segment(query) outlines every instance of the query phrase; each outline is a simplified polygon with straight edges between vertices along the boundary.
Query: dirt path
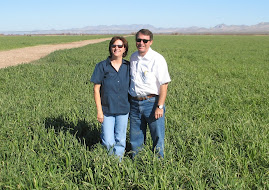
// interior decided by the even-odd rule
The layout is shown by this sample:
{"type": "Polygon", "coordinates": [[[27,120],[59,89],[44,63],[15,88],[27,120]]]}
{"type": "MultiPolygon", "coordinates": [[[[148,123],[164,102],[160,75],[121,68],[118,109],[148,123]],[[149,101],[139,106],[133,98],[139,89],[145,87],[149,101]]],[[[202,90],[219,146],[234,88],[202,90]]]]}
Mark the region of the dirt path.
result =
{"type": "Polygon", "coordinates": [[[13,66],[24,63],[28,63],[32,61],[37,60],[57,50],[68,49],[80,47],[90,44],[91,44],[97,43],[112,39],[110,38],[105,38],[101,39],[87,40],[76,42],[74,42],[62,44],[46,45],[41,45],[16,49],[5,51],[0,51],[0,69],[3,68],[10,66],[13,66]]]}

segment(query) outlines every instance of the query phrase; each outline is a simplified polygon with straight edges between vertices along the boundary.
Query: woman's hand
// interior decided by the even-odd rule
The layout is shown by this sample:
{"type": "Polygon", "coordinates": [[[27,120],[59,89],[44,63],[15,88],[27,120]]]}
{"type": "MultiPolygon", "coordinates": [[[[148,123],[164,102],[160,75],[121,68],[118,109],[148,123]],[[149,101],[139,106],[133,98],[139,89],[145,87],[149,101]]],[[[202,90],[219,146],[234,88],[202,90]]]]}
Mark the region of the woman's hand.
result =
{"type": "Polygon", "coordinates": [[[98,112],[97,115],[97,120],[101,123],[103,123],[104,117],[103,112],[98,112]]]}

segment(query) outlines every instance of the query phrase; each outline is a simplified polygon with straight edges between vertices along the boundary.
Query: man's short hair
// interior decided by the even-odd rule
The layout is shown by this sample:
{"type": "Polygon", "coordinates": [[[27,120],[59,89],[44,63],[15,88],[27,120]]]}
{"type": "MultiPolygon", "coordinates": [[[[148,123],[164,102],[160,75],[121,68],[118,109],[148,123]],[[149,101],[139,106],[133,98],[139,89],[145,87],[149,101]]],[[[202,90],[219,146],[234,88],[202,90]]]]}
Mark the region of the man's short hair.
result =
{"type": "Polygon", "coordinates": [[[150,41],[154,40],[153,39],[153,34],[150,30],[146,29],[143,29],[139,30],[136,34],[136,40],[139,34],[140,33],[144,35],[150,36],[150,41]]]}

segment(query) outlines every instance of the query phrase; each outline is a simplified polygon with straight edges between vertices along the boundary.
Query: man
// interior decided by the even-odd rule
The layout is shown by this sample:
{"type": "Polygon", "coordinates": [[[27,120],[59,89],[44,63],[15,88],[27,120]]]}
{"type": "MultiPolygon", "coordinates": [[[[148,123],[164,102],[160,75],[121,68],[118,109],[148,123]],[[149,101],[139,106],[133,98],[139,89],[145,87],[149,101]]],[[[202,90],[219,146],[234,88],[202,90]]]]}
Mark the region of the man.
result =
{"type": "Polygon", "coordinates": [[[153,42],[153,36],[152,32],[146,29],[142,29],[136,33],[136,46],[138,51],[132,54],[130,60],[130,65],[131,81],[129,90],[131,107],[130,112],[130,141],[134,157],[143,146],[146,136],[147,123],[148,124],[153,142],[153,150],[157,152],[159,156],[164,157],[164,146],[165,124],[165,105],[164,105],[167,93],[168,84],[171,80],[168,71],[167,64],[163,56],[150,48],[153,42]]]}

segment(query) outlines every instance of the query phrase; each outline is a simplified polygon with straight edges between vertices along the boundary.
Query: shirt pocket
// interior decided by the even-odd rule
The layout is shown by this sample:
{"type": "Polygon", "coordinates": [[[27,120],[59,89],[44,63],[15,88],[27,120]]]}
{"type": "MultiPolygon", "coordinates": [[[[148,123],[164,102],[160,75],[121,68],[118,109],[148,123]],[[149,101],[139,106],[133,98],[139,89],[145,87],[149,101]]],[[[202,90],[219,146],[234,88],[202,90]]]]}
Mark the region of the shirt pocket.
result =
{"type": "Polygon", "coordinates": [[[147,71],[143,71],[142,76],[144,83],[151,84],[149,83],[154,83],[155,81],[155,74],[153,72],[147,71]]]}
{"type": "Polygon", "coordinates": [[[106,72],[104,76],[105,79],[115,78],[117,75],[116,73],[112,72],[106,72]]]}

